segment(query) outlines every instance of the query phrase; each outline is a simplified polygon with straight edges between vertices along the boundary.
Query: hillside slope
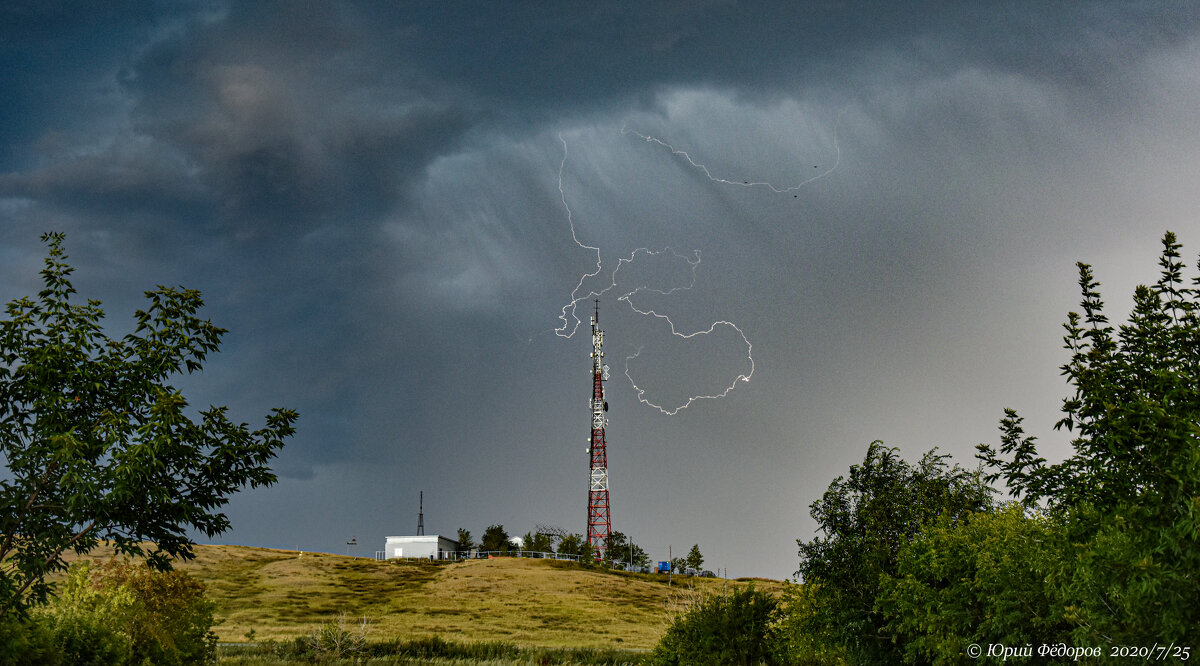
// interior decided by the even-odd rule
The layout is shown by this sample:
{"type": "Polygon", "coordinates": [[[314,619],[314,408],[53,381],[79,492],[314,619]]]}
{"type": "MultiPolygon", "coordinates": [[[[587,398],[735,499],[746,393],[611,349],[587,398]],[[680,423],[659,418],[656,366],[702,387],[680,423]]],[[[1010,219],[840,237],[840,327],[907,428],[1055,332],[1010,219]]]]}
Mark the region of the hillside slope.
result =
{"type": "MultiPolygon", "coordinates": [[[[253,628],[255,640],[292,638],[345,614],[348,623],[368,619],[370,640],[407,639],[435,635],[459,641],[503,641],[525,646],[554,647],[599,647],[649,649],[665,631],[669,609],[684,604],[703,591],[719,593],[725,583],[720,579],[676,579],[668,588],[666,576],[638,575],[589,570],[565,562],[510,558],[442,564],[395,560],[387,561],[249,547],[197,546],[195,560],[178,566],[206,583],[221,622],[215,629],[222,642],[246,641],[245,634],[253,628]]],[[[758,581],[759,589],[778,591],[780,583],[758,581]]],[[[729,587],[746,583],[730,581],[729,587]]]]}

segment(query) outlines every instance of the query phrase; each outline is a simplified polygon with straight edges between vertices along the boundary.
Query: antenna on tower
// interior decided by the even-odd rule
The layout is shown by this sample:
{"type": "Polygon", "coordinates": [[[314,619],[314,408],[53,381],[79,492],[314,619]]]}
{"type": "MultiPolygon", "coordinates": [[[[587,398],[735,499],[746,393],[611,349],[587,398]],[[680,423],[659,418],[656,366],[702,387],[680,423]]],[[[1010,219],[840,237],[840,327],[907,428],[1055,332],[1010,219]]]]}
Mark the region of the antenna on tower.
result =
{"type": "Polygon", "coordinates": [[[423,491],[420,491],[419,500],[420,501],[419,510],[417,530],[416,535],[424,535],[423,510],[423,491]]]}

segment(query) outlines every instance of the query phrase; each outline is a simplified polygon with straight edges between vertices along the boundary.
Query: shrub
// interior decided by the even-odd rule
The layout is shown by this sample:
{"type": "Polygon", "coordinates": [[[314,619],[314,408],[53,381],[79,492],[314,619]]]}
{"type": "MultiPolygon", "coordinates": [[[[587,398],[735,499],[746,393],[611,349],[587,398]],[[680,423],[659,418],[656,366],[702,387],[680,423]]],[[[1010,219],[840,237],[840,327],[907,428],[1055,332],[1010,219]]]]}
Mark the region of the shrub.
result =
{"type": "Polygon", "coordinates": [[[32,621],[30,617],[12,614],[0,617],[0,665],[5,666],[24,664],[40,664],[46,666],[57,666],[64,663],[54,643],[54,638],[45,624],[32,621]]]}
{"type": "Polygon", "coordinates": [[[213,623],[213,604],[204,598],[204,585],[182,571],[158,572],[138,562],[113,560],[103,564],[85,562],[72,566],[62,592],[38,617],[48,628],[66,664],[101,664],[148,663],[164,666],[216,663],[216,636],[211,630],[213,623]]]}
{"type": "Polygon", "coordinates": [[[836,636],[829,632],[821,633],[812,631],[814,616],[817,612],[817,584],[788,584],[783,592],[778,622],[773,626],[771,640],[778,663],[820,666],[845,666],[848,662],[848,651],[839,643],[836,636]]]}
{"type": "Polygon", "coordinates": [[[774,597],[756,590],[752,585],[729,594],[699,599],[691,609],[677,616],[651,655],[652,662],[666,666],[687,665],[748,664],[775,663],[769,638],[772,626],[778,619],[778,602],[774,597]]]}
{"type": "Polygon", "coordinates": [[[1039,645],[1069,641],[1056,589],[1066,545],[1059,526],[1039,514],[1028,515],[1014,502],[991,514],[977,514],[957,526],[944,517],[929,525],[900,551],[897,575],[884,577],[876,606],[888,619],[887,632],[903,649],[906,663],[952,663],[965,660],[969,644],[1039,645]]]}
{"type": "Polygon", "coordinates": [[[127,618],[134,613],[135,600],[131,590],[124,588],[113,589],[93,584],[93,567],[85,561],[69,568],[67,580],[60,593],[45,610],[35,616],[35,622],[41,622],[49,632],[59,656],[66,663],[98,666],[129,663],[132,653],[132,640],[121,630],[127,618]]]}
{"type": "Polygon", "coordinates": [[[365,655],[367,644],[366,636],[370,625],[365,617],[358,626],[350,624],[345,613],[340,612],[336,621],[327,622],[311,632],[304,640],[305,646],[318,658],[346,659],[365,655]]]}

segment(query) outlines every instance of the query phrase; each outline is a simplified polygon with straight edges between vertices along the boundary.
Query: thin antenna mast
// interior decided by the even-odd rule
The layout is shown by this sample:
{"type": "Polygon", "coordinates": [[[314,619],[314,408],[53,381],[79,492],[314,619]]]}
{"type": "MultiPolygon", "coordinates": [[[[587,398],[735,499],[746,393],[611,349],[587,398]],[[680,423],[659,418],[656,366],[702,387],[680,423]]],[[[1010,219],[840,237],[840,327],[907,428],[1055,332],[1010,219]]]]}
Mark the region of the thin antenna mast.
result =
{"type": "Polygon", "coordinates": [[[418,521],[417,530],[416,535],[424,535],[423,510],[423,491],[420,491],[420,501],[418,521]]]}

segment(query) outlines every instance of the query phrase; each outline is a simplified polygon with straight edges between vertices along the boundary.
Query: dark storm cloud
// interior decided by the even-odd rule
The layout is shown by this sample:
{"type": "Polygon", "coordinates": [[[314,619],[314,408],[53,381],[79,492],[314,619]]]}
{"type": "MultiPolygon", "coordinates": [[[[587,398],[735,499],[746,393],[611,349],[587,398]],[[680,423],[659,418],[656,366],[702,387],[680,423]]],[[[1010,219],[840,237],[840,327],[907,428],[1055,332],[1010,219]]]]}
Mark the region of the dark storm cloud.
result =
{"type": "MultiPolygon", "coordinates": [[[[0,171],[31,166],[39,159],[38,139],[51,127],[57,130],[86,128],[95,122],[95,114],[107,112],[113,101],[107,79],[115,69],[152,36],[157,26],[170,20],[171,8],[136,2],[117,2],[82,5],[68,2],[31,2],[15,1],[0,5],[0,69],[4,77],[4,104],[0,106],[0,171]]],[[[176,2],[174,7],[185,13],[193,6],[176,2]]]]}
{"type": "MultiPolygon", "coordinates": [[[[164,279],[162,270],[191,286],[201,286],[230,329],[225,350],[243,356],[245,381],[225,383],[238,394],[257,393],[259,380],[281,365],[302,376],[292,398],[306,405],[327,404],[373,385],[363,372],[378,362],[378,348],[364,341],[381,310],[392,311],[385,294],[379,294],[380,270],[420,270],[396,264],[381,246],[380,218],[401,203],[415,173],[466,127],[464,112],[409,86],[386,55],[359,49],[360,36],[331,13],[254,5],[215,12],[203,6],[191,17],[140,23],[141,29],[110,34],[123,48],[98,49],[87,37],[115,16],[69,16],[45,7],[12,26],[24,29],[10,54],[74,47],[42,67],[69,70],[74,78],[46,96],[40,109],[69,102],[74,88],[104,88],[109,103],[85,125],[74,118],[21,114],[44,122],[25,143],[12,137],[32,166],[0,175],[0,195],[37,203],[40,213],[18,219],[72,232],[71,240],[104,230],[103,261],[119,271],[132,254],[149,263],[114,279],[140,290],[164,279]],[[74,58],[99,60],[87,73],[64,66],[74,58]],[[60,21],[66,35],[28,27],[60,21]]],[[[328,446],[329,440],[347,436],[345,422],[353,420],[355,406],[347,405],[335,419],[309,409],[310,435],[295,447],[303,463],[284,465],[284,471],[299,472],[313,462],[352,455],[353,445],[328,446]]],[[[84,247],[76,256],[86,262],[96,250],[84,247]]]]}
{"type": "MultiPolygon", "coordinates": [[[[354,222],[377,215],[396,204],[408,177],[466,126],[461,110],[444,108],[445,100],[432,100],[393,77],[397,66],[380,56],[354,49],[357,39],[331,15],[297,15],[257,5],[255,12],[233,12],[213,23],[195,22],[179,34],[164,37],[131,59],[127,53],[113,83],[125,103],[107,136],[67,135],[52,124],[40,139],[42,169],[35,168],[20,188],[24,193],[66,200],[110,194],[122,208],[143,194],[147,201],[183,196],[193,200],[200,187],[209,201],[218,202],[225,223],[246,227],[280,225],[300,231],[335,217],[354,222]],[[55,156],[55,143],[69,144],[55,156]],[[80,143],[89,149],[78,156],[80,143]]],[[[6,189],[13,192],[20,184],[10,182],[6,189]]]]}
{"type": "Polygon", "coordinates": [[[537,115],[539,110],[581,108],[641,99],[661,86],[719,86],[771,97],[794,92],[797,86],[837,86],[863,58],[885,54],[902,60],[914,58],[924,74],[986,63],[988,68],[1090,88],[1114,67],[1138,58],[1142,53],[1188,39],[1198,18],[1196,8],[1170,3],[1081,3],[1068,12],[1039,2],[991,4],[901,3],[744,3],[719,1],[700,3],[589,3],[588,7],[565,12],[543,3],[505,3],[447,6],[439,4],[376,5],[359,13],[406,29],[391,47],[404,54],[405,61],[506,107],[537,115]]]}
{"type": "Polygon", "coordinates": [[[40,232],[65,229],[81,293],[102,297],[115,317],[135,308],[141,290],[163,281],[202,289],[213,320],[231,331],[205,374],[184,380],[197,401],[227,403],[248,422],[280,403],[302,411],[301,431],[279,462],[281,487],[243,495],[232,508],[238,542],[335,550],[348,536],[404,532],[411,498],[423,487],[434,531],[502,522],[518,533],[541,521],[582,529],[588,327],[566,341],[552,332],[582,275],[605,266],[577,295],[600,289],[609,345],[614,520],[658,554],[699,541],[711,558],[748,573],[784,576],[794,570],[794,539],[810,528],[802,509],[876,437],[900,445],[910,458],[939,443],[968,462],[973,443],[990,438],[1005,405],[1031,411],[1030,422],[1051,422],[1058,397],[1058,323],[1073,301],[1071,267],[1076,259],[1092,260],[1116,303],[1145,268],[1161,230],[1174,227],[1194,252],[1199,92],[1200,10],[1183,3],[616,3],[217,3],[5,4],[0,13],[0,286],[6,299],[36,290],[40,232]],[[720,401],[700,401],[671,419],[638,401],[678,402],[719,390],[750,365],[746,347],[730,330],[689,342],[615,298],[641,287],[632,303],[669,315],[682,332],[702,331],[718,319],[736,322],[753,343],[755,374],[720,401]],[[703,256],[692,275],[637,248],[703,256]],[[632,131],[669,142],[710,171],[706,172],[632,131]],[[624,378],[626,362],[644,396],[624,378]]]}

